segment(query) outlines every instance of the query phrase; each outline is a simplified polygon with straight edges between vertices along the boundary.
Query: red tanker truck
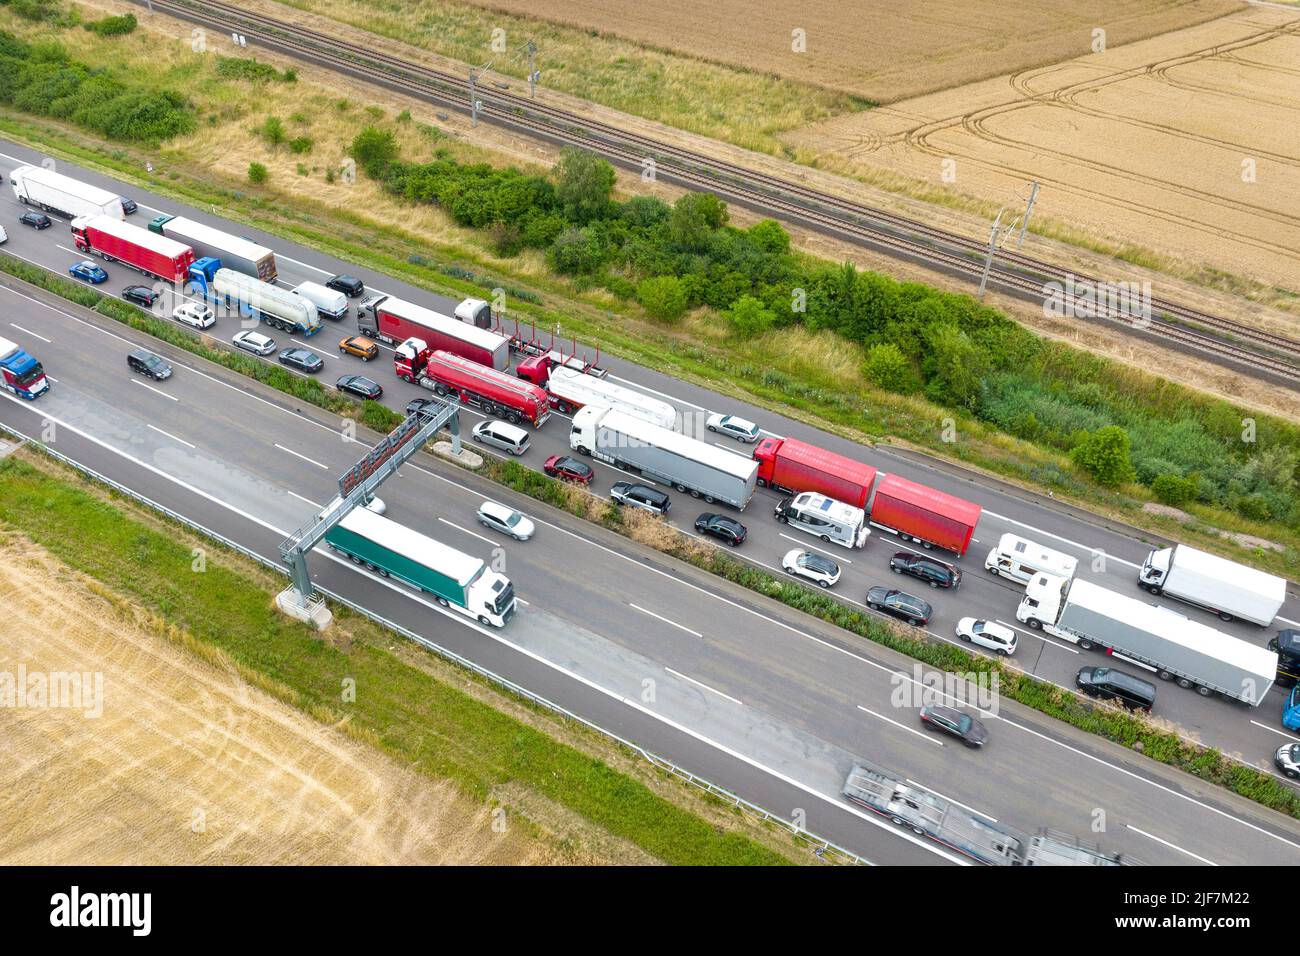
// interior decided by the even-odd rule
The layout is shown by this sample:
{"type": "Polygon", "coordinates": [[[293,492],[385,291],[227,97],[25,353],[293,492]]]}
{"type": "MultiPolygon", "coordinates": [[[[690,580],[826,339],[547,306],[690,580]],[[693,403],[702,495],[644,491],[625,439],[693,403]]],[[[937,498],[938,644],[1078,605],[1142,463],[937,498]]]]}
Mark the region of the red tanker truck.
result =
{"type": "Polygon", "coordinates": [[[442,397],[453,396],[463,403],[476,405],[488,416],[501,416],[513,425],[525,420],[539,428],[547,420],[550,410],[549,397],[544,390],[521,379],[446,351],[428,348],[421,339],[408,339],[399,346],[396,370],[399,377],[417,383],[442,397]]]}

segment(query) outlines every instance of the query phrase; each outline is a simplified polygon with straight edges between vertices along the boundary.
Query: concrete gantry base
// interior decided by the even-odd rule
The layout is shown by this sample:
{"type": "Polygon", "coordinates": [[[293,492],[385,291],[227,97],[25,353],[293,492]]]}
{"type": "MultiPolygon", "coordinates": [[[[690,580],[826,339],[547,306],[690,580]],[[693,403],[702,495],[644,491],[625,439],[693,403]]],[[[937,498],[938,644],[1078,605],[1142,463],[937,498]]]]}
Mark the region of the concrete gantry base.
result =
{"type": "Polygon", "coordinates": [[[332,622],[332,614],[323,600],[318,597],[309,600],[304,604],[298,591],[291,587],[279,593],[276,598],[277,605],[282,612],[295,619],[310,624],[318,630],[325,630],[332,622]]]}
{"type": "Polygon", "coordinates": [[[438,441],[433,444],[433,452],[440,457],[471,469],[475,470],[482,466],[483,462],[482,456],[469,449],[466,445],[462,444],[461,454],[457,455],[453,451],[451,441],[438,441]]]}

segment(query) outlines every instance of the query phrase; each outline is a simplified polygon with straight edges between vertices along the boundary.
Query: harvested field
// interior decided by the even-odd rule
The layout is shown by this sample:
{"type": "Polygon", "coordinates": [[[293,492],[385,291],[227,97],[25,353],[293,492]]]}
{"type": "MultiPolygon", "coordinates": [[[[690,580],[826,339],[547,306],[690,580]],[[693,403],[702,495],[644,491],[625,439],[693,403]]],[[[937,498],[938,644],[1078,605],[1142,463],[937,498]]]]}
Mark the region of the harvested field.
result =
{"type": "Polygon", "coordinates": [[[1088,50],[1094,28],[1105,29],[1107,45],[1116,46],[1210,20],[1241,7],[1232,0],[1099,0],[1085,5],[1064,0],[1034,0],[1013,4],[980,0],[890,0],[868,4],[716,0],[712,3],[674,2],[648,4],[631,0],[469,0],[473,5],[613,35],[656,48],[840,91],[882,103],[1062,60],[1088,50]],[[806,52],[795,52],[793,31],[804,30],[806,52]]]}
{"type": "Polygon", "coordinates": [[[202,658],[153,632],[150,622],[38,550],[12,537],[0,540],[0,602],[7,610],[0,632],[0,672],[97,672],[103,675],[102,717],[86,717],[86,708],[0,707],[0,864],[547,864],[567,861],[526,827],[509,825],[495,833],[491,807],[469,799],[453,786],[412,773],[333,728],[325,727],[242,680],[234,668],[202,658]]]}
{"type": "Polygon", "coordinates": [[[1042,184],[1035,209],[1036,225],[1050,235],[1061,229],[1097,248],[1155,250],[1182,274],[1218,272],[1293,291],[1300,290],[1300,31],[1300,11],[1255,6],[1237,14],[1096,55],[1089,55],[810,126],[785,137],[802,154],[823,165],[869,180],[892,176],[985,202],[1007,205],[1012,214],[1023,208],[1030,179],[1042,184]]]}

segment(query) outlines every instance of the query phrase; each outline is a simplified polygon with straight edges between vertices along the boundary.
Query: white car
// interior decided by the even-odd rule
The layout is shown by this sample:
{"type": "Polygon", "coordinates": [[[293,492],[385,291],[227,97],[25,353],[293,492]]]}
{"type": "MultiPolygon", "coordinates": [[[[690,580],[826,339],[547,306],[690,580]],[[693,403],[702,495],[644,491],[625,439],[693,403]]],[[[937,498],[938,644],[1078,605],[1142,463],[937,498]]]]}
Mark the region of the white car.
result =
{"type": "Polygon", "coordinates": [[[197,329],[206,329],[215,324],[215,315],[212,309],[205,304],[192,302],[186,302],[175,309],[172,314],[172,319],[197,329]]]}
{"type": "Polygon", "coordinates": [[[519,512],[492,501],[484,501],[479,508],[477,514],[478,521],[486,527],[506,534],[519,541],[527,541],[533,536],[535,529],[533,522],[519,512]]]}
{"type": "Polygon", "coordinates": [[[823,588],[830,588],[839,580],[841,572],[839,565],[829,557],[813,552],[795,549],[786,553],[782,560],[782,566],[787,573],[813,581],[823,588]]]}
{"type": "Polygon", "coordinates": [[[733,416],[716,413],[709,416],[706,422],[708,431],[727,435],[744,443],[752,443],[758,440],[760,433],[759,426],[747,420],[733,416]]]}
{"type": "Polygon", "coordinates": [[[243,330],[233,335],[232,342],[236,347],[260,356],[265,356],[272,353],[277,349],[274,339],[261,333],[249,330],[243,330]]]}
{"type": "Polygon", "coordinates": [[[0,226],[0,245],[6,242],[8,238],[7,233],[3,227],[4,226],[0,226]]]}
{"type": "Polygon", "coordinates": [[[1015,652],[1018,642],[1018,636],[1014,630],[996,622],[964,616],[957,624],[955,630],[956,635],[960,640],[982,646],[1004,656],[1009,656],[1015,652]]]}

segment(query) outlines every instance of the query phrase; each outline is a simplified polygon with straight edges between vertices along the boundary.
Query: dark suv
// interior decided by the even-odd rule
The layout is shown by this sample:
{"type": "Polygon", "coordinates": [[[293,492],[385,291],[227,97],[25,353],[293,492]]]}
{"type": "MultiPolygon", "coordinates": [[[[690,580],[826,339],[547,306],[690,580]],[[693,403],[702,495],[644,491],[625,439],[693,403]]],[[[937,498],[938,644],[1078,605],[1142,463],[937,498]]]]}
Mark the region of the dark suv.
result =
{"type": "Polygon", "coordinates": [[[128,353],[127,359],[128,365],[131,370],[148,376],[157,381],[165,380],[172,375],[172,367],[160,357],[142,349],[137,349],[128,353]]]}
{"type": "Polygon", "coordinates": [[[364,284],[360,279],[349,275],[341,274],[333,276],[324,283],[326,287],[334,291],[340,292],[352,298],[362,295],[365,289],[364,284]]]}
{"type": "Polygon", "coordinates": [[[670,497],[662,492],[642,484],[625,481],[618,481],[611,487],[610,496],[618,504],[627,504],[660,515],[665,514],[670,508],[670,497]]]}
{"type": "Polygon", "coordinates": [[[738,546],[746,540],[747,534],[747,529],[741,522],[728,516],[714,513],[704,513],[697,517],[694,527],[697,532],[711,536],[733,546],[738,546]]]}
{"type": "Polygon", "coordinates": [[[890,567],[893,572],[911,575],[927,583],[933,588],[959,588],[961,580],[961,573],[953,567],[935,559],[905,551],[894,553],[890,560],[890,567]]]}
{"type": "Polygon", "coordinates": [[[920,598],[902,591],[877,585],[868,591],[866,602],[871,609],[883,612],[904,620],[916,626],[923,626],[928,624],[933,612],[929,603],[920,598]]]}

